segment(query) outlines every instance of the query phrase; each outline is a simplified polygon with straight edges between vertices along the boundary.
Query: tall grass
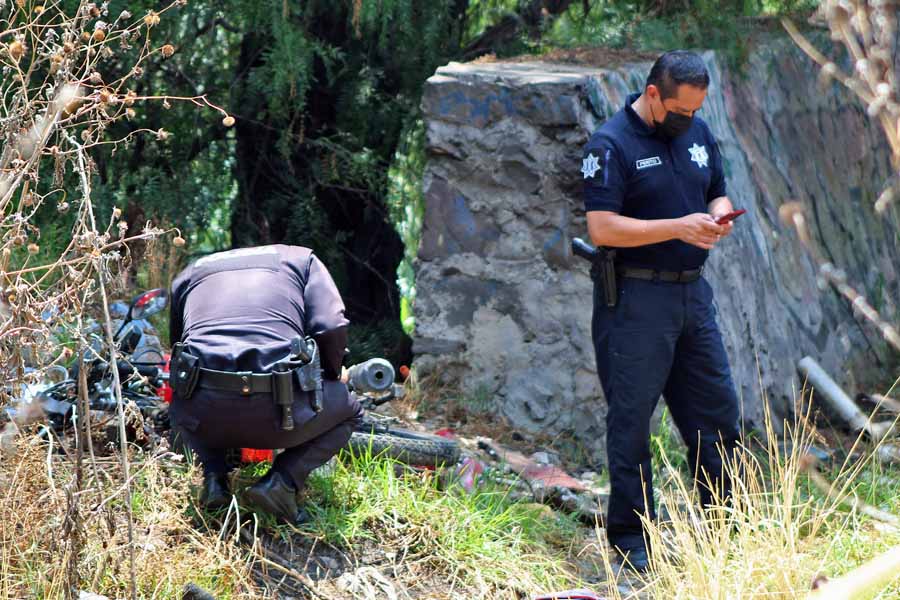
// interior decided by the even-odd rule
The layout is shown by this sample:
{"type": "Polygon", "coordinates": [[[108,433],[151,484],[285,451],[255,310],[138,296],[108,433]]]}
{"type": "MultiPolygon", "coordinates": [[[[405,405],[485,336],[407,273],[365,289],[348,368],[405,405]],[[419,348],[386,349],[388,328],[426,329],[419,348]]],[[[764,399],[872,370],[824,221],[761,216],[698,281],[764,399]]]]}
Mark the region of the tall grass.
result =
{"type": "MultiPolygon", "coordinates": [[[[166,453],[144,454],[134,449],[132,507],[136,533],[137,587],[139,598],[178,598],[183,585],[193,581],[220,599],[278,598],[278,581],[264,578],[266,565],[303,582],[323,598],[359,598],[404,597],[455,598],[521,598],[551,590],[585,586],[584,559],[597,556],[585,546],[605,546],[572,519],[542,506],[513,500],[506,482],[488,475],[472,494],[433,472],[417,473],[369,453],[340,455],[329,468],[313,473],[305,501],[313,520],[297,530],[265,518],[251,519],[243,508],[226,518],[230,526],[196,508],[192,500],[200,473],[166,453]],[[359,587],[340,588],[341,574],[313,583],[300,572],[317,544],[330,545],[349,558],[341,568],[359,587]],[[287,545],[299,552],[279,558],[287,545]],[[277,551],[266,560],[266,544],[277,551]]],[[[871,559],[900,547],[900,530],[870,515],[900,515],[900,467],[857,458],[815,469],[806,452],[817,436],[813,426],[802,415],[779,436],[770,425],[766,442],[748,443],[727,466],[735,482],[731,503],[714,509],[700,510],[684,471],[673,464],[674,436],[655,444],[663,466],[659,496],[665,521],[644,522],[653,553],[651,573],[634,585],[649,599],[751,600],[807,598],[816,577],[838,578],[871,559]],[[824,477],[832,484],[828,491],[815,482],[824,477]]],[[[100,456],[86,462],[80,489],[71,465],[59,445],[30,435],[20,435],[13,450],[0,459],[0,599],[66,597],[70,585],[112,597],[122,597],[128,589],[127,540],[116,457],[100,456]]],[[[900,582],[872,584],[881,589],[862,598],[900,598],[900,582]]],[[[621,598],[614,566],[607,562],[597,570],[609,578],[607,597],[621,598]]],[[[235,479],[238,491],[262,474],[264,466],[242,468],[235,479]]]]}
{"type": "MultiPolygon", "coordinates": [[[[647,541],[653,550],[650,571],[641,582],[651,599],[756,600],[766,598],[808,598],[814,580],[838,576],[894,547],[900,553],[900,530],[863,514],[862,508],[874,508],[900,515],[900,468],[877,466],[869,452],[865,458],[836,465],[827,475],[833,483],[827,494],[810,479],[816,466],[807,453],[816,438],[815,429],[802,413],[793,423],[785,423],[783,437],[776,433],[770,418],[766,416],[767,442],[761,446],[745,445],[725,465],[734,483],[730,502],[715,499],[716,508],[699,508],[695,490],[672,465],[671,456],[660,445],[660,456],[669,478],[660,486],[660,502],[668,516],[665,521],[644,519],[647,541]]],[[[900,597],[900,582],[896,581],[873,597],[888,599],[900,597]]],[[[613,585],[609,590],[613,597],[622,597],[613,585]]],[[[607,567],[611,577],[615,569],[607,567]]]]}
{"type": "MultiPolygon", "coordinates": [[[[262,575],[277,562],[295,578],[324,598],[379,597],[339,589],[337,574],[316,584],[301,573],[316,545],[324,542],[360,559],[358,564],[345,567],[354,578],[378,577],[383,589],[411,590],[413,597],[518,598],[536,591],[569,586],[578,582],[572,562],[580,534],[573,520],[540,506],[511,500],[504,485],[487,480],[472,494],[430,472],[414,474],[382,456],[341,454],[330,469],[312,475],[307,501],[313,521],[301,529],[279,524],[265,515],[255,520],[238,501],[227,515],[210,515],[195,505],[198,470],[167,453],[145,454],[134,448],[131,506],[135,525],[137,596],[148,599],[180,598],[184,585],[195,582],[219,600],[281,597],[277,580],[262,575]],[[300,550],[282,557],[281,542],[300,550]]],[[[99,456],[86,463],[79,492],[73,467],[56,440],[52,445],[37,437],[18,436],[14,451],[0,458],[0,599],[72,597],[72,587],[111,597],[124,597],[129,584],[125,514],[115,456],[99,456]]],[[[238,493],[267,469],[262,464],[242,468],[234,479],[238,493]]]]}
{"type": "MultiPolygon", "coordinates": [[[[14,452],[0,459],[0,599],[78,597],[79,589],[124,598],[129,589],[125,512],[119,492],[122,484],[115,457],[98,457],[83,476],[84,487],[79,491],[71,464],[59,450],[59,445],[49,446],[37,438],[18,439],[14,452]],[[72,543],[78,537],[82,544],[72,543]]],[[[261,598],[250,575],[250,558],[228,539],[222,539],[193,519],[198,514],[190,506],[193,469],[163,456],[148,456],[135,462],[132,501],[136,530],[136,572],[138,597],[146,599],[181,598],[181,588],[190,581],[212,592],[219,600],[261,598]]]]}

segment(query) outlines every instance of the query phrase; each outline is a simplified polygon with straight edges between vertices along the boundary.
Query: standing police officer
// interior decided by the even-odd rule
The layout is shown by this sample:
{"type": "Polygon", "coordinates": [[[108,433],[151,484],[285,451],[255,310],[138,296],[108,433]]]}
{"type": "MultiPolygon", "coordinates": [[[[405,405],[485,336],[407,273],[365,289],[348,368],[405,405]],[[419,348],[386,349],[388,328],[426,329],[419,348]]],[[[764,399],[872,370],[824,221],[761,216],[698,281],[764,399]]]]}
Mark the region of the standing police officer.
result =
{"type": "Polygon", "coordinates": [[[732,230],[732,224],[718,225],[715,219],[734,210],[727,196],[720,152],[708,126],[695,114],[704,102],[710,77],[699,55],[685,51],[672,51],[660,56],[651,69],[643,93],[628,96],[625,107],[600,127],[585,147],[582,168],[588,231],[594,244],[614,251],[615,285],[607,286],[596,280],[592,329],[598,372],[608,404],[607,439],[611,492],[606,525],[608,540],[635,570],[645,571],[648,561],[640,515],[655,517],[649,442],[649,421],[661,393],[686,444],[703,505],[712,503],[714,489],[720,499],[728,496],[730,485],[722,470],[722,455],[735,447],[739,434],[738,400],[715,316],[712,289],[701,273],[709,251],[732,230]]]}
{"type": "Polygon", "coordinates": [[[197,260],[176,278],[172,286],[170,333],[173,344],[172,377],[174,396],[169,412],[176,429],[203,464],[204,479],[200,502],[213,509],[230,503],[225,454],[227,448],[284,448],[266,475],[246,491],[246,499],[259,508],[292,523],[303,517],[295,499],[310,472],[330,459],[349,439],[362,409],[340,378],[347,339],[347,326],[342,299],[328,271],[311,250],[302,247],[278,245],[221,252],[197,260]]]}

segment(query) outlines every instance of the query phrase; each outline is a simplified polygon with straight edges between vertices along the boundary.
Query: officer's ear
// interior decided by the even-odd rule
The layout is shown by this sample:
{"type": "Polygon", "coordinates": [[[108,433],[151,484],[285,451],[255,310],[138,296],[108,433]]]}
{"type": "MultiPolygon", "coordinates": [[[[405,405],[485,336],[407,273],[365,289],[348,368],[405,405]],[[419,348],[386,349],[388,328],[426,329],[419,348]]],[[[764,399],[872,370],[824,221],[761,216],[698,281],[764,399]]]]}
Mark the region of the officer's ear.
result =
{"type": "Polygon", "coordinates": [[[661,96],[661,92],[659,88],[654,84],[650,84],[646,86],[645,92],[648,97],[653,100],[661,101],[662,100],[661,96]]]}

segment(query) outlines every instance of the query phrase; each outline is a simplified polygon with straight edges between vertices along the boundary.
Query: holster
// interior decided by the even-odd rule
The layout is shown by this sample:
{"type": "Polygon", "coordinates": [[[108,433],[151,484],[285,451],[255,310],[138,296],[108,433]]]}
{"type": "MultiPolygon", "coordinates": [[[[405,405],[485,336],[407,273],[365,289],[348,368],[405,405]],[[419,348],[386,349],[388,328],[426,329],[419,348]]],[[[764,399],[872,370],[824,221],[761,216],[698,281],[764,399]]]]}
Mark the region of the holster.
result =
{"type": "Polygon", "coordinates": [[[606,305],[611,308],[615,307],[617,303],[617,286],[615,262],[616,250],[613,250],[597,247],[595,257],[592,262],[591,272],[591,276],[596,285],[600,285],[606,305]]]}
{"type": "Polygon", "coordinates": [[[306,392],[314,392],[311,401],[313,410],[317,413],[321,411],[323,406],[323,399],[324,391],[322,377],[321,359],[316,342],[311,338],[307,338],[306,342],[306,346],[309,350],[309,359],[305,364],[293,370],[300,389],[306,392]]]}
{"type": "Polygon", "coordinates": [[[314,392],[311,396],[311,406],[316,414],[322,410],[323,392],[321,366],[317,344],[313,338],[304,339],[299,336],[291,341],[291,352],[288,357],[277,363],[272,374],[273,380],[273,395],[276,405],[280,407],[282,418],[281,429],[288,431],[292,430],[294,426],[292,411],[294,384],[295,378],[299,388],[305,392],[314,392]]]}
{"type": "Polygon", "coordinates": [[[199,357],[194,356],[185,351],[183,344],[177,343],[173,348],[171,369],[170,370],[170,384],[174,392],[181,400],[189,400],[196,386],[200,372],[200,361],[199,357]]]}

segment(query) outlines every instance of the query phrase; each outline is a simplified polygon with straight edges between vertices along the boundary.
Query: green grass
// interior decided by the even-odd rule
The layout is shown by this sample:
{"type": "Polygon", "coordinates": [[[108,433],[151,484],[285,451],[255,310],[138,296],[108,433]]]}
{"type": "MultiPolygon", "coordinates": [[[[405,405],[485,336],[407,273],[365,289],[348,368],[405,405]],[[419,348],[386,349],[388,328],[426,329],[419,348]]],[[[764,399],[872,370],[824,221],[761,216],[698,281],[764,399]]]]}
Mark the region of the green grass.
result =
{"type": "MultiPolygon", "coordinates": [[[[677,471],[686,476],[690,476],[690,467],[687,460],[686,448],[675,430],[667,407],[664,407],[662,413],[659,426],[656,432],[651,434],[650,441],[653,468],[658,471],[666,462],[677,471]]],[[[665,479],[664,474],[658,472],[654,474],[661,481],[665,479]]]]}
{"type": "MultiPolygon", "coordinates": [[[[302,564],[309,543],[327,543],[351,557],[352,571],[366,564],[415,596],[498,598],[527,597],[542,591],[588,586],[577,576],[574,562],[605,548],[571,518],[543,506],[515,501],[500,478],[489,471],[474,493],[467,493],[449,477],[413,471],[383,457],[342,453],[327,467],[312,474],[305,500],[313,520],[298,530],[261,515],[255,523],[259,531],[301,549],[293,558],[302,564]]],[[[900,533],[825,497],[808,479],[801,450],[815,437],[814,433],[789,432],[791,454],[776,452],[778,436],[770,431],[769,445],[747,453],[741,471],[745,474],[726,519],[690,510],[692,494],[684,474],[669,463],[658,486],[672,520],[652,527],[655,549],[667,544],[673,550],[660,556],[648,598],[726,599],[807,598],[810,580],[819,573],[835,578],[900,543],[900,533]]],[[[198,473],[193,465],[135,454],[132,464],[138,595],[143,598],[177,598],[183,585],[192,581],[221,598],[258,598],[261,594],[251,572],[255,549],[221,527],[225,511],[214,516],[196,508],[198,473]]],[[[60,531],[65,503],[63,486],[72,473],[63,455],[53,456],[57,495],[47,494],[47,448],[24,446],[14,461],[0,461],[0,473],[16,493],[0,495],[0,598],[60,598],[65,576],[60,531]]],[[[82,506],[85,517],[103,499],[109,512],[96,513],[85,525],[86,542],[80,563],[82,587],[114,598],[128,595],[127,559],[123,553],[126,530],[117,461],[104,459],[98,488],[86,481],[82,506]],[[107,514],[115,520],[112,533],[107,523],[107,514]]],[[[873,506],[900,516],[900,466],[885,466],[869,461],[859,466],[821,467],[823,475],[873,506]]],[[[683,455],[672,430],[663,425],[653,443],[663,462],[673,453],[683,455]]],[[[237,492],[269,470],[267,462],[243,466],[236,475],[237,492]]],[[[900,597],[900,581],[874,596],[880,600],[900,597]]],[[[618,598],[615,588],[595,590],[618,598]]],[[[322,582],[329,589],[338,580],[322,582]]]]}
{"type": "MultiPolygon", "coordinates": [[[[811,552],[820,562],[822,573],[833,578],[847,572],[893,547],[900,546],[900,532],[887,527],[867,516],[858,513],[847,507],[842,507],[826,519],[819,538],[822,543],[812,545],[811,552]]],[[[887,466],[874,461],[868,461],[854,478],[848,490],[869,505],[900,517],[900,465],[887,466]]],[[[874,597],[883,600],[900,598],[900,579],[874,597]]],[[[848,469],[844,468],[844,475],[836,465],[829,474],[829,480],[840,482],[848,469]]],[[[816,489],[805,488],[819,502],[824,502],[824,494],[816,489]]]]}
{"type": "Polygon", "coordinates": [[[313,519],[307,529],[333,544],[348,547],[374,542],[382,549],[392,548],[410,560],[424,560],[433,571],[451,578],[458,585],[477,588],[489,594],[511,589],[527,593],[573,585],[576,581],[567,559],[567,544],[576,537],[576,524],[567,517],[548,513],[544,507],[516,502],[509,498],[508,490],[488,480],[470,494],[454,484],[443,490],[439,478],[430,472],[422,473],[400,470],[395,462],[385,458],[345,453],[334,463],[334,469],[323,475],[313,474],[309,483],[309,506],[313,519]]]}
{"type": "MultiPolygon", "coordinates": [[[[415,472],[386,457],[343,452],[327,467],[313,473],[308,482],[305,505],[313,520],[300,529],[306,534],[357,555],[364,555],[372,549],[405,557],[405,561],[422,561],[433,576],[484,597],[514,593],[534,593],[544,590],[568,587],[579,584],[570,560],[570,545],[580,537],[579,528],[574,519],[551,511],[545,506],[518,502],[510,497],[509,488],[486,472],[474,493],[467,493],[448,476],[440,476],[431,471],[415,472]]],[[[237,475],[237,493],[269,470],[268,462],[243,466],[237,475]]],[[[289,539],[296,529],[278,523],[266,515],[258,515],[259,526],[277,538],[289,539]]]]}

